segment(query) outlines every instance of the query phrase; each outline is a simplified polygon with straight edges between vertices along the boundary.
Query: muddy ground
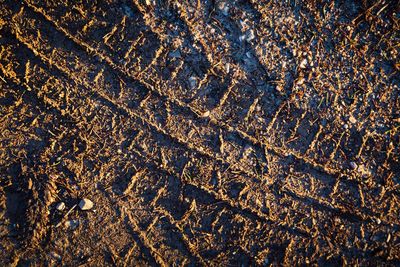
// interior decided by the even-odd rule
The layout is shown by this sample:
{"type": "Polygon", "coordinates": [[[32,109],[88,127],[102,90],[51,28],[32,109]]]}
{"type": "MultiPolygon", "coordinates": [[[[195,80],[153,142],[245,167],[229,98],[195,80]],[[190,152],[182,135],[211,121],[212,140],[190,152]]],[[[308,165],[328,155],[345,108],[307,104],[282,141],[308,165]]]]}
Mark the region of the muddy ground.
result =
{"type": "Polygon", "coordinates": [[[106,0],[100,1],[0,0],[0,265],[23,266],[61,265],[72,266],[223,266],[316,265],[327,266],[350,265],[400,265],[400,167],[399,156],[400,98],[400,10],[398,1],[271,1],[255,0],[211,1],[106,0]],[[95,203],[93,209],[82,211],[78,205],[84,197],[95,203]]]}

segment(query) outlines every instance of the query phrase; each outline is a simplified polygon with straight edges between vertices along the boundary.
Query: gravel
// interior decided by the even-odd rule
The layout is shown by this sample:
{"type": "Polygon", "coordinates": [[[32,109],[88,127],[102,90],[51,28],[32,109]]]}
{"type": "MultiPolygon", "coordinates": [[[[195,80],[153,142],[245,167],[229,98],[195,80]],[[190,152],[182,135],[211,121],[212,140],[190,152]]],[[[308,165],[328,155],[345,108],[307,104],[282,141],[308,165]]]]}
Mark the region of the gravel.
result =
{"type": "Polygon", "coordinates": [[[92,209],[94,205],[92,201],[88,199],[85,198],[83,199],[79,202],[79,206],[81,210],[88,210],[92,209]]]}

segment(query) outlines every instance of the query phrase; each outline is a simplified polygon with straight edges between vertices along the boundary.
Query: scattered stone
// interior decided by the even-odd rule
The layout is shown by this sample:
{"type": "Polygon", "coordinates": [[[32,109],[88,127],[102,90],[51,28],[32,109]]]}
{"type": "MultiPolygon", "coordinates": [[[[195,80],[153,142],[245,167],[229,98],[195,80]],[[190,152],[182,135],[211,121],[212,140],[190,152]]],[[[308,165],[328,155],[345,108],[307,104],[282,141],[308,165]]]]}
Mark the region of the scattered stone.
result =
{"type": "Polygon", "coordinates": [[[300,78],[296,81],[296,85],[303,85],[305,81],[305,79],[304,78],[300,78]]]}
{"type": "Polygon", "coordinates": [[[355,162],[350,162],[350,165],[351,169],[355,170],[355,168],[356,170],[358,166],[357,165],[355,162]]]}
{"type": "Polygon", "coordinates": [[[226,17],[227,16],[229,15],[229,7],[227,3],[225,2],[220,2],[218,6],[218,7],[226,17]]]}
{"type": "Polygon", "coordinates": [[[77,228],[79,225],[79,221],[77,220],[67,220],[65,223],[65,227],[69,228],[73,230],[77,228]]]}
{"type": "Polygon", "coordinates": [[[79,202],[79,206],[81,210],[88,210],[92,209],[94,204],[93,203],[91,200],[85,198],[83,199],[79,202]]]}
{"type": "Polygon", "coordinates": [[[349,118],[349,122],[353,124],[354,124],[358,121],[351,115],[349,118]]]}
{"type": "Polygon", "coordinates": [[[209,117],[210,115],[210,111],[205,111],[207,112],[204,112],[201,116],[205,118],[205,117],[209,117]]]}
{"type": "Polygon", "coordinates": [[[247,36],[246,40],[249,42],[255,38],[254,32],[252,29],[247,32],[247,36]]]}
{"type": "Polygon", "coordinates": [[[60,202],[56,205],[56,209],[59,211],[63,211],[65,208],[66,207],[64,202],[60,202]]]}
{"type": "Polygon", "coordinates": [[[299,67],[303,69],[305,69],[306,68],[308,63],[307,59],[303,59],[300,63],[299,67]]]}
{"type": "Polygon", "coordinates": [[[226,63],[225,66],[227,74],[229,74],[230,70],[230,63],[226,63]]]}
{"type": "Polygon", "coordinates": [[[54,252],[51,252],[50,255],[51,257],[58,261],[60,261],[62,259],[60,255],[54,252]]]}
{"type": "Polygon", "coordinates": [[[196,78],[192,76],[192,77],[189,78],[189,85],[191,89],[194,89],[195,88],[197,84],[197,80],[196,78]]]}

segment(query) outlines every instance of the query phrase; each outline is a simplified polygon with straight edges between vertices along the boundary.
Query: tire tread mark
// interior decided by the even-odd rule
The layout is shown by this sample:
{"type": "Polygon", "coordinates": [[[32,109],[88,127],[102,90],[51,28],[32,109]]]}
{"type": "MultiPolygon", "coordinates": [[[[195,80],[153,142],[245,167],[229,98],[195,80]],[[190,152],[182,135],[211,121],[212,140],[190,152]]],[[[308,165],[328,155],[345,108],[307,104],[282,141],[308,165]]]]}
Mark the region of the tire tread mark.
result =
{"type": "MultiPolygon", "coordinates": [[[[305,156],[304,156],[297,152],[287,148],[277,147],[268,143],[262,142],[243,131],[236,129],[229,125],[218,121],[210,116],[210,121],[216,125],[227,130],[230,133],[238,134],[246,141],[273,152],[278,155],[284,157],[287,155],[292,155],[295,159],[305,163],[315,169],[334,176],[340,176],[338,171],[321,164],[317,163],[305,156]]],[[[26,2],[25,3],[37,13],[40,13],[44,18],[50,22],[69,39],[76,43],[78,45],[83,47],[109,64],[113,68],[129,77],[129,75],[122,70],[107,56],[103,54],[96,49],[89,46],[89,45],[73,36],[61,27],[42,10],[37,8],[26,2]]],[[[170,134],[163,129],[151,122],[148,122],[158,131],[168,136],[177,142],[208,157],[213,158],[223,163],[228,163],[222,158],[216,157],[203,149],[200,149],[179,137],[170,134]]],[[[172,99],[167,95],[161,95],[173,103],[181,107],[191,109],[195,114],[199,115],[200,112],[176,99],[172,99]]],[[[328,205],[328,208],[332,206],[339,211],[347,212],[343,207],[330,203],[327,201],[321,201],[314,198],[315,202],[321,202],[322,205],[328,205]]],[[[119,103],[115,103],[115,101],[103,93],[98,93],[105,99],[116,106],[121,107],[119,103]]],[[[121,108],[128,114],[134,115],[135,118],[139,116],[125,107],[121,108]]],[[[369,218],[370,216],[359,211],[356,211],[360,218],[369,218]]],[[[252,174],[240,167],[239,170],[246,174],[246,175],[253,176],[252,174]]],[[[154,89],[154,85],[147,89],[149,89],[159,94],[159,90],[154,89]]],[[[147,85],[141,80],[139,80],[147,86],[149,86],[148,82],[147,85]]]]}
{"type": "MultiPolygon", "coordinates": [[[[211,190],[204,186],[191,181],[187,179],[183,181],[187,184],[197,188],[216,200],[224,203],[236,212],[241,213],[247,214],[247,216],[254,217],[261,221],[267,221],[272,223],[276,223],[264,214],[253,208],[243,203],[238,202],[228,196],[224,193],[219,192],[217,193],[211,190]]],[[[33,47],[19,36],[15,36],[17,40],[23,44],[43,61],[50,65],[50,60],[44,55],[39,52],[33,47]]],[[[155,168],[168,174],[173,175],[178,177],[182,177],[180,174],[165,166],[161,164],[157,164],[153,163],[149,168],[153,169],[155,168]]],[[[298,235],[307,236],[307,234],[300,229],[294,229],[281,223],[280,226],[282,230],[294,233],[298,235]]],[[[115,109],[119,110],[118,104],[109,101],[109,97],[105,98],[100,95],[98,97],[99,97],[108,103],[112,105],[115,109]]],[[[61,72],[69,79],[73,79],[69,77],[69,73],[62,70],[54,63],[49,66],[54,66],[57,70],[61,72]]],[[[144,155],[139,151],[132,148],[133,152],[145,160],[149,158],[149,156],[144,155]]],[[[96,98],[97,92],[93,92],[92,97],[96,98]]],[[[122,110],[123,114],[129,114],[123,108],[122,110]]],[[[81,85],[86,86],[85,83],[81,85]]]]}
{"type": "MultiPolygon", "coordinates": [[[[287,157],[287,155],[292,155],[295,159],[305,163],[318,170],[326,173],[330,175],[339,176],[340,172],[336,170],[315,162],[311,159],[287,148],[277,147],[269,143],[258,140],[254,137],[239,129],[236,129],[226,123],[219,121],[210,114],[210,122],[215,125],[224,129],[233,134],[237,134],[246,141],[250,143],[267,149],[282,157],[287,157]]],[[[54,25],[61,32],[68,38],[94,55],[98,56],[101,60],[106,62],[114,69],[129,77],[131,76],[119,67],[106,55],[77,38],[73,36],[69,33],[50,17],[41,9],[36,7],[24,0],[25,3],[37,13],[40,13],[43,17],[54,25]]],[[[159,95],[165,97],[170,101],[180,107],[190,110],[199,117],[202,117],[203,112],[194,107],[189,106],[181,101],[163,93],[154,86],[138,77],[139,81],[145,85],[148,89],[155,92],[159,95]]]]}

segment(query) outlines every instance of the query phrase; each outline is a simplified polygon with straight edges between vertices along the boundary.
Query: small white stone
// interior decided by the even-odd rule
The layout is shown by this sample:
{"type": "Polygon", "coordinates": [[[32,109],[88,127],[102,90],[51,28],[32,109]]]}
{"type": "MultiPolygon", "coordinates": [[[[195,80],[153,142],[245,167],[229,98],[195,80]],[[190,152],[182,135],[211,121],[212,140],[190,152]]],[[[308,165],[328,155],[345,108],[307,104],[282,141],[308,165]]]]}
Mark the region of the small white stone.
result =
{"type": "Polygon", "coordinates": [[[358,121],[352,116],[351,117],[350,115],[349,120],[352,124],[354,124],[358,121]]]}
{"type": "Polygon", "coordinates": [[[79,202],[79,206],[81,210],[88,210],[92,209],[94,205],[92,201],[88,199],[85,198],[83,199],[79,202]]]}
{"type": "Polygon", "coordinates": [[[308,62],[307,59],[303,59],[300,63],[299,67],[303,69],[307,67],[308,62]]]}
{"type": "Polygon", "coordinates": [[[296,81],[296,85],[300,85],[304,84],[305,80],[304,78],[301,78],[296,81]]]}
{"type": "Polygon", "coordinates": [[[222,2],[221,4],[220,2],[219,8],[225,16],[228,16],[229,14],[229,7],[227,3],[222,2]]]}
{"type": "Polygon", "coordinates": [[[207,111],[203,113],[202,116],[203,117],[209,117],[210,115],[210,111],[207,111]]]}
{"type": "Polygon", "coordinates": [[[249,42],[255,38],[254,31],[253,30],[249,30],[247,33],[247,38],[245,39],[249,42]]]}
{"type": "Polygon", "coordinates": [[[74,229],[78,227],[79,225],[79,221],[77,220],[67,220],[65,223],[65,227],[70,228],[73,230],[74,229]]]}
{"type": "Polygon", "coordinates": [[[227,74],[230,72],[230,63],[226,63],[225,66],[227,74]]]}
{"type": "Polygon", "coordinates": [[[62,257],[58,254],[55,252],[51,252],[50,255],[51,257],[58,261],[62,259],[62,257]]]}
{"type": "Polygon", "coordinates": [[[196,78],[192,76],[192,77],[189,78],[189,85],[191,89],[194,89],[195,88],[197,84],[197,80],[196,78]]]}
{"type": "Polygon", "coordinates": [[[56,205],[56,209],[59,211],[63,211],[65,208],[65,203],[64,202],[60,202],[56,205]]]}

